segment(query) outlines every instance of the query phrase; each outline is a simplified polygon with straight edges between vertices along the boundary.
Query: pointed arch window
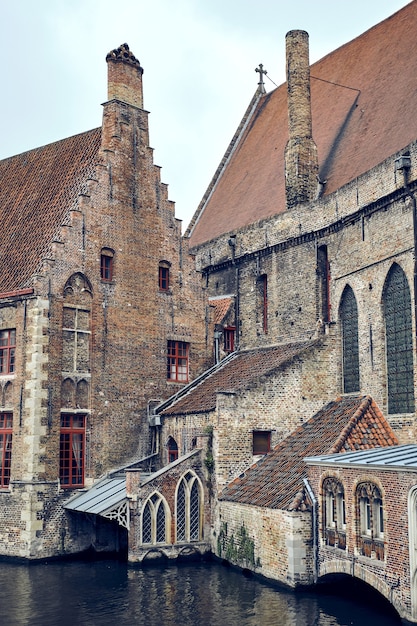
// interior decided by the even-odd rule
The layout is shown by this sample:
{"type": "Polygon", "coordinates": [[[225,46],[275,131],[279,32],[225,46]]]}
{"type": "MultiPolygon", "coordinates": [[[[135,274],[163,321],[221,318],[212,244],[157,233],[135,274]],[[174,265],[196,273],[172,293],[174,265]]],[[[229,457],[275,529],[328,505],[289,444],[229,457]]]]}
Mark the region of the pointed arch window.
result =
{"type": "Polygon", "coordinates": [[[382,495],[378,487],[373,483],[369,482],[359,484],[356,491],[357,505],[357,510],[360,516],[357,520],[358,530],[358,544],[359,552],[364,556],[373,557],[379,560],[384,560],[384,512],[382,495]]]}
{"type": "Polygon", "coordinates": [[[196,475],[191,472],[187,472],[178,483],[176,499],[176,542],[187,541],[199,541],[202,537],[202,493],[200,483],[196,475]]]}
{"type": "Polygon", "coordinates": [[[328,254],[327,245],[322,245],[317,250],[317,272],[319,284],[319,309],[321,318],[323,322],[330,322],[330,266],[328,258],[328,254]]]}
{"type": "Polygon", "coordinates": [[[337,547],[340,549],[346,549],[346,514],[344,488],[342,483],[338,480],[334,478],[328,478],[323,483],[323,532],[326,545],[337,547]]]}
{"type": "Polygon", "coordinates": [[[169,543],[169,517],[167,504],[163,497],[158,493],[154,493],[146,502],[142,513],[142,522],[141,526],[142,530],[142,544],[156,544],[169,543]]]}
{"type": "Polygon", "coordinates": [[[169,437],[167,445],[168,453],[168,463],[170,463],[178,459],[178,447],[177,443],[173,437],[169,437]]]}
{"type": "Polygon", "coordinates": [[[360,388],[359,351],[358,326],[358,312],[356,300],[354,293],[351,287],[347,285],[343,292],[340,307],[340,314],[342,338],[343,393],[351,393],[358,392],[360,388]]]}
{"type": "Polygon", "coordinates": [[[385,325],[387,378],[388,392],[388,414],[410,413],[414,411],[415,406],[414,391],[412,320],[411,295],[406,275],[398,264],[393,264],[388,274],[384,288],[383,297],[383,305],[385,325]]]}

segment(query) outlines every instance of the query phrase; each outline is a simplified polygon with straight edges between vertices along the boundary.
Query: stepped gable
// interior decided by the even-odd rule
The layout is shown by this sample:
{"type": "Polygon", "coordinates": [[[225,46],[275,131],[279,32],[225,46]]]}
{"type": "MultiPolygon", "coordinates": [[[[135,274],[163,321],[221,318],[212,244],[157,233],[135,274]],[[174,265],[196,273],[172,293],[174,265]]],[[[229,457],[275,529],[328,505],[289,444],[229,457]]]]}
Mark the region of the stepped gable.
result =
{"type": "Polygon", "coordinates": [[[306,505],[303,493],[303,478],[308,476],[303,458],[319,455],[398,445],[398,441],[390,426],[374,401],[369,395],[360,397],[345,397],[329,403],[315,415],[244,473],[225,488],[220,499],[256,506],[278,509],[295,510],[303,509],[306,505]]]}
{"type": "Polygon", "coordinates": [[[87,191],[87,179],[93,176],[101,139],[101,127],[0,161],[0,218],[2,226],[2,243],[0,251],[0,294],[28,286],[32,276],[40,267],[43,259],[50,253],[51,243],[60,233],[61,225],[69,222],[69,210],[77,207],[77,199],[79,194],[87,191]]]}
{"type": "MultiPolygon", "coordinates": [[[[414,34],[417,29],[417,2],[413,1],[395,14],[326,56],[311,66],[312,135],[317,146],[320,181],[326,181],[323,195],[328,195],[407,146],[417,138],[417,91],[415,87],[414,68],[417,64],[417,42],[414,34]]],[[[288,137],[287,88],[286,83],[260,98],[238,141],[234,138],[231,153],[218,170],[210,184],[210,194],[205,196],[189,226],[190,246],[195,247],[224,233],[234,232],[238,229],[286,210],[284,166],[284,152],[288,137]]],[[[268,73],[273,76],[273,68],[268,67],[268,73]]]]}
{"type": "Polygon", "coordinates": [[[318,340],[284,344],[267,348],[260,348],[234,353],[228,358],[220,362],[217,367],[209,371],[199,384],[192,383],[186,388],[177,401],[174,396],[173,403],[159,413],[165,416],[170,415],[193,414],[211,411],[216,408],[216,395],[219,391],[232,393],[247,388],[252,384],[256,385],[262,376],[270,375],[307,349],[317,344],[318,340]]]}

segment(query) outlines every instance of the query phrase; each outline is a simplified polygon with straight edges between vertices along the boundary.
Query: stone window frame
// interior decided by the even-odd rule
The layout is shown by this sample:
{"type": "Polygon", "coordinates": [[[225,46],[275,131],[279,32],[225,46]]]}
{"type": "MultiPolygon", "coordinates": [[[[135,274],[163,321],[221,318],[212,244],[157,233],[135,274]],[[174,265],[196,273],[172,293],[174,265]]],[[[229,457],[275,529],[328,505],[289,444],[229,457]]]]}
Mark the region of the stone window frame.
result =
{"type": "Polygon", "coordinates": [[[355,493],[356,507],[357,543],[358,552],[362,556],[373,558],[381,561],[385,558],[384,545],[385,538],[384,531],[384,512],[385,510],[383,493],[379,486],[373,481],[361,481],[356,487],[355,493]]]}
{"type": "Polygon", "coordinates": [[[360,372],[359,349],[358,307],[355,293],[350,285],[346,284],[343,290],[339,307],[339,315],[341,330],[342,352],[342,387],[345,394],[360,392],[360,372]]]}
{"type": "Polygon", "coordinates": [[[389,415],[414,413],[415,408],[414,383],[414,358],[412,320],[412,303],[409,282],[403,268],[397,263],[393,263],[388,271],[383,288],[382,302],[385,334],[386,373],[387,383],[387,396],[388,404],[387,411],[389,415]]]}
{"type": "Polygon", "coordinates": [[[176,543],[187,543],[201,541],[203,537],[203,512],[204,494],[202,485],[200,479],[192,470],[187,470],[180,478],[177,483],[175,494],[175,521],[176,543]]]}
{"type": "Polygon", "coordinates": [[[16,329],[5,329],[0,331],[0,375],[9,375],[15,373],[15,364],[16,342],[16,329]]]}
{"type": "Polygon", "coordinates": [[[0,488],[4,489],[9,487],[11,472],[12,446],[13,434],[13,412],[9,411],[0,411],[0,456],[1,460],[0,469],[0,488]]]}
{"type": "Polygon", "coordinates": [[[170,510],[166,500],[162,494],[155,490],[146,500],[142,508],[140,528],[141,528],[141,545],[162,545],[170,543],[170,537],[171,519],[170,510]],[[148,527],[145,533],[145,523],[148,527]]]}
{"type": "Polygon", "coordinates": [[[327,546],[337,547],[346,550],[346,510],[345,491],[343,483],[339,478],[333,477],[326,477],[322,483],[322,536],[327,546]]]}

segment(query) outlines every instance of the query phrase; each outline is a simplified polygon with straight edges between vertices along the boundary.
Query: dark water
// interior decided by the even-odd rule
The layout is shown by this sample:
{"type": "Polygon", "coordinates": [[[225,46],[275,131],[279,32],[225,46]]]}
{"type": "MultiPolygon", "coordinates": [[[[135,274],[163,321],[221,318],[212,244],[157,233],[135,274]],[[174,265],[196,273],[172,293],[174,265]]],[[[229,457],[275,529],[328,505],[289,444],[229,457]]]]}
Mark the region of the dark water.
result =
{"type": "Polygon", "coordinates": [[[386,608],[370,608],[356,597],[355,601],[339,598],[329,594],[295,593],[272,586],[253,578],[247,578],[242,573],[216,563],[158,566],[135,568],[117,561],[106,560],[95,562],[83,561],[42,563],[27,565],[0,562],[0,626],[7,626],[210,626],[373,626],[398,626],[399,620],[387,614],[386,608]]]}

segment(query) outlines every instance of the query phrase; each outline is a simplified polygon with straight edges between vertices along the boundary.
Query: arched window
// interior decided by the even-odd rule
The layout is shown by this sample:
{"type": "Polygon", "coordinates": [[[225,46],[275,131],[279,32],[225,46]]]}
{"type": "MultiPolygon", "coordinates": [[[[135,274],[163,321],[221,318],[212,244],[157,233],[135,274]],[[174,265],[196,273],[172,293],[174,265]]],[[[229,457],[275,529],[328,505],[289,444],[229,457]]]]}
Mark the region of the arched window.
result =
{"type": "Polygon", "coordinates": [[[413,351],[412,328],[412,315],[410,291],[406,275],[399,265],[393,264],[389,272],[385,283],[383,295],[383,305],[385,325],[388,396],[388,413],[393,414],[414,412],[415,405],[414,392],[413,351]]]}
{"type": "Polygon", "coordinates": [[[344,488],[342,483],[335,478],[326,478],[323,483],[323,535],[327,545],[337,547],[340,549],[346,549],[346,517],[344,488]]]}
{"type": "Polygon", "coordinates": [[[102,248],[101,253],[100,262],[100,266],[101,280],[104,281],[109,282],[113,280],[114,272],[114,251],[109,248],[102,248]]]}
{"type": "Polygon", "coordinates": [[[359,516],[357,520],[358,536],[358,546],[360,554],[369,557],[373,556],[379,560],[384,560],[384,514],[382,494],[377,486],[373,482],[360,483],[356,489],[357,509],[359,516]]]}
{"type": "Polygon", "coordinates": [[[169,543],[169,516],[167,504],[163,497],[158,493],[154,493],[149,497],[144,506],[142,513],[142,522],[141,526],[142,530],[142,544],[148,544],[169,543]]]}
{"type": "Polygon", "coordinates": [[[167,261],[160,261],[159,266],[159,291],[169,291],[170,283],[170,268],[171,264],[167,261]]]}
{"type": "Polygon", "coordinates": [[[187,472],[180,480],[177,487],[176,504],[176,542],[187,541],[199,541],[202,537],[202,493],[200,483],[196,475],[191,472],[187,472]]]}
{"type": "Polygon", "coordinates": [[[168,453],[168,463],[170,463],[174,461],[178,458],[178,447],[177,443],[174,438],[170,437],[169,437],[167,445],[168,453]]]}
{"type": "Polygon", "coordinates": [[[356,300],[354,293],[351,287],[348,284],[343,291],[339,312],[341,322],[342,344],[343,388],[343,393],[353,393],[360,391],[359,360],[358,321],[358,312],[356,300]]]}

